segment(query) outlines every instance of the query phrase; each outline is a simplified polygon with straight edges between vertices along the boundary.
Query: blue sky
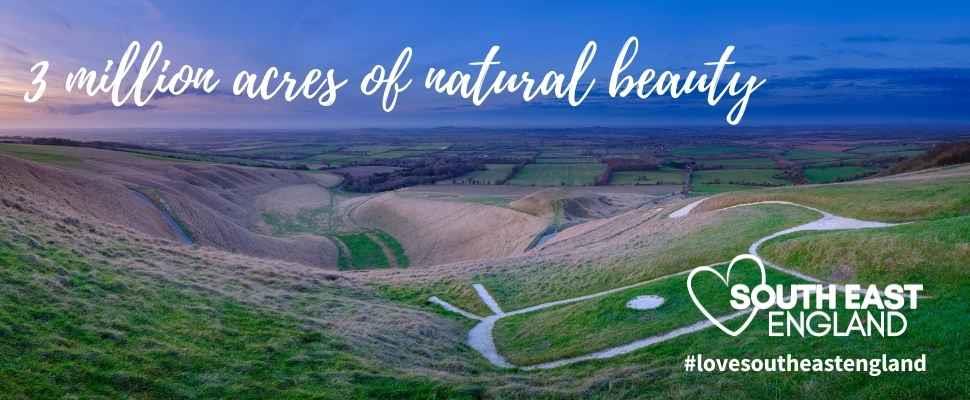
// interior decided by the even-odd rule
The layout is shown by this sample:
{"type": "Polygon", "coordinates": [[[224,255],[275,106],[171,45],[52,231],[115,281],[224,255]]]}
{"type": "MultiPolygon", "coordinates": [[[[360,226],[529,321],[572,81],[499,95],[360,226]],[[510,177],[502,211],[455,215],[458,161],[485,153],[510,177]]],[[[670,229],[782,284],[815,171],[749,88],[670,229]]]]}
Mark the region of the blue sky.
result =
{"type": "Polygon", "coordinates": [[[610,126],[686,124],[721,125],[731,102],[709,108],[700,96],[678,100],[619,100],[597,95],[576,109],[556,99],[525,103],[510,95],[491,100],[483,107],[471,107],[466,101],[428,93],[419,87],[427,66],[471,69],[465,64],[482,58],[491,44],[503,46],[499,58],[510,71],[570,70],[586,40],[597,40],[600,50],[587,76],[599,78],[600,89],[624,40],[633,34],[641,40],[635,69],[704,70],[703,62],[716,60],[727,44],[738,46],[733,57],[740,71],[769,79],[753,96],[742,124],[913,123],[967,122],[970,99],[970,7],[966,2],[852,2],[724,2],[580,1],[479,3],[446,1],[421,2],[183,1],[0,1],[0,123],[6,127],[230,127],[318,128],[372,126],[610,126]],[[332,108],[322,108],[309,101],[290,104],[260,102],[229,96],[187,96],[159,99],[144,109],[110,107],[108,99],[61,93],[54,87],[41,103],[26,105],[20,100],[30,81],[29,66],[42,59],[51,60],[51,84],[63,82],[63,75],[79,66],[100,67],[106,58],[117,58],[131,40],[165,42],[165,57],[176,62],[215,67],[223,77],[225,88],[238,69],[261,70],[271,65],[299,73],[311,68],[333,68],[350,82],[332,108]],[[354,85],[374,63],[390,63],[405,45],[414,48],[414,58],[406,76],[415,79],[415,86],[403,94],[394,113],[381,112],[379,98],[361,96],[354,85]]]}

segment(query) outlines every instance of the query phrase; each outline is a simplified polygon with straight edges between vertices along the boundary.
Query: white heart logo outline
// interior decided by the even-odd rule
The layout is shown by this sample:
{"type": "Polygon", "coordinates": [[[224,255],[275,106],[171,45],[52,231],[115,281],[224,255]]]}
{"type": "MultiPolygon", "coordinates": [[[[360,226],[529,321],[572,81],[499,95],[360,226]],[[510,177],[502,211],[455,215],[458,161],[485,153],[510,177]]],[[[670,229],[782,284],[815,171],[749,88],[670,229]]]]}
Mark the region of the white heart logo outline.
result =
{"type": "Polygon", "coordinates": [[[761,284],[766,286],[766,271],[763,262],[759,257],[749,254],[742,254],[735,257],[730,263],[724,276],[714,269],[707,266],[695,267],[689,274],[687,280],[687,286],[689,294],[696,306],[704,316],[708,318],[711,322],[728,335],[735,337],[744,331],[753,320],[757,313],[758,309],[753,306],[745,322],[737,330],[730,330],[711,314],[708,311],[698,299],[693,290],[692,285],[692,281],[696,273],[701,272],[710,272],[717,276],[726,286],[729,285],[730,274],[733,267],[738,261],[745,260],[753,260],[757,265],[761,273],[761,284]]]}

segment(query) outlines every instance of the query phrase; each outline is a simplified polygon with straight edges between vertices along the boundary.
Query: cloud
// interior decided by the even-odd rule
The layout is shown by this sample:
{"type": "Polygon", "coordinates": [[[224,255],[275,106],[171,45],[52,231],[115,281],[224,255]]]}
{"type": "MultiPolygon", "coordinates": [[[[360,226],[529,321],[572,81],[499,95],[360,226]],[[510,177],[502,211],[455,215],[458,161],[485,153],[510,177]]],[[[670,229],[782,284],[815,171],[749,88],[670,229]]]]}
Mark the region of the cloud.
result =
{"type": "Polygon", "coordinates": [[[789,57],[788,56],[788,60],[792,62],[814,61],[818,58],[813,56],[807,55],[793,55],[789,57]]]}
{"type": "Polygon", "coordinates": [[[882,59],[889,58],[889,55],[883,52],[877,51],[857,49],[844,49],[836,51],[836,54],[848,55],[852,55],[861,57],[869,59],[882,59]]]}
{"type": "Polygon", "coordinates": [[[965,103],[970,99],[970,68],[832,68],[812,71],[804,75],[795,77],[770,79],[764,89],[780,95],[794,91],[809,90],[832,99],[837,102],[839,97],[848,98],[870,96],[888,96],[921,99],[932,97],[935,101],[965,103]]]}
{"type": "Polygon", "coordinates": [[[897,37],[878,34],[865,34],[861,35],[848,36],[843,38],[842,37],[842,41],[848,43],[886,43],[895,42],[899,39],[897,37]]]}
{"type": "Polygon", "coordinates": [[[24,57],[28,56],[28,53],[22,49],[14,45],[7,43],[2,43],[0,46],[8,52],[24,57]]]}
{"type": "Polygon", "coordinates": [[[940,39],[937,43],[948,45],[961,45],[965,46],[970,45],[970,36],[957,36],[955,37],[949,37],[940,39]]]}
{"type": "Polygon", "coordinates": [[[771,66],[776,65],[776,62],[738,62],[733,65],[739,68],[757,68],[771,66]]]}
{"type": "Polygon", "coordinates": [[[126,110],[137,111],[144,111],[157,109],[158,107],[154,105],[147,105],[139,107],[132,104],[128,104],[118,107],[108,102],[99,102],[97,103],[90,103],[52,106],[48,106],[48,111],[53,114],[57,114],[74,116],[95,113],[105,111],[122,111],[126,110]]]}

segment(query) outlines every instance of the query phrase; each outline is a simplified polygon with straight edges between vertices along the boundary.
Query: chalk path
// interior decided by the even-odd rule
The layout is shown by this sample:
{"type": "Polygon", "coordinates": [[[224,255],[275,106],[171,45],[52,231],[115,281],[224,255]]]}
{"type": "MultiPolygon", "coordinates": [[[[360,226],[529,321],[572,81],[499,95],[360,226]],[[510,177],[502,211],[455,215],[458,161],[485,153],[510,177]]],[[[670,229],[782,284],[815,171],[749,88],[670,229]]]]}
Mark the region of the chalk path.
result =
{"type": "MultiPolygon", "coordinates": [[[[533,312],[561,305],[584,301],[604,296],[672,277],[687,274],[691,269],[629,285],[583,296],[545,303],[507,312],[503,311],[499,305],[482,284],[473,284],[476,293],[492,312],[490,316],[480,317],[450,304],[432,295],[429,301],[440,305],[447,310],[480,322],[469,331],[467,343],[495,366],[502,368],[517,368],[525,370],[550,369],[584,361],[609,358],[630,353],[637,350],[709,328],[715,325],[707,319],[661,334],[652,336],[629,343],[578,356],[537,364],[521,366],[513,365],[499,353],[494,342],[493,331],[496,322],[505,317],[533,312]]],[[[757,250],[766,242],[781,236],[803,231],[851,230],[889,227],[897,224],[860,220],[838,216],[815,208],[795,203],[782,201],[765,201],[731,206],[717,211],[734,208],[768,204],[788,205],[808,209],[820,213],[822,217],[811,222],[777,232],[759,239],[749,247],[749,253],[758,257],[757,250]]],[[[821,283],[817,278],[765,261],[766,266],[807,281],[821,283]]],[[[703,198],[671,213],[668,217],[676,219],[685,217],[707,198],[703,198]]],[[[723,323],[749,314],[749,310],[742,310],[716,318],[723,323]]],[[[709,265],[707,267],[725,264],[726,261],[709,265]]]]}

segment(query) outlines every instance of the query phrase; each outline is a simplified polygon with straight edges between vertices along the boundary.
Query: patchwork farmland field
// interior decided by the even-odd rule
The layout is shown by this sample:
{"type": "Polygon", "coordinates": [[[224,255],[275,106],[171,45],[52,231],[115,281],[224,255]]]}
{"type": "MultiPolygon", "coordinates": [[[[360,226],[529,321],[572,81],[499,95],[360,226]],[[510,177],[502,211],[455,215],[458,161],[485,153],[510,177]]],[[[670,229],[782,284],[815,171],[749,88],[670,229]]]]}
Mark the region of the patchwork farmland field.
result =
{"type": "Polygon", "coordinates": [[[806,178],[809,183],[828,183],[859,178],[877,172],[877,170],[870,168],[854,166],[843,166],[839,167],[817,167],[805,168],[804,173],[806,178]]]}
{"type": "Polygon", "coordinates": [[[683,184],[685,171],[669,168],[663,168],[653,171],[616,171],[611,174],[610,184],[615,185],[638,185],[661,184],[669,184],[676,185],[683,184]]]}
{"type": "Polygon", "coordinates": [[[767,158],[742,158],[738,159],[702,159],[697,162],[700,169],[711,169],[722,168],[726,169],[739,168],[764,168],[769,169],[776,168],[777,164],[773,159],[767,158]]]}
{"type": "Polygon", "coordinates": [[[584,186],[593,185],[598,177],[605,171],[605,166],[598,164],[527,164],[507,182],[511,185],[538,186],[584,186]]]}
{"type": "Polygon", "coordinates": [[[512,164],[486,164],[484,170],[479,170],[450,180],[442,181],[442,183],[461,184],[470,184],[493,185],[506,181],[514,171],[516,165],[512,164]]]}

